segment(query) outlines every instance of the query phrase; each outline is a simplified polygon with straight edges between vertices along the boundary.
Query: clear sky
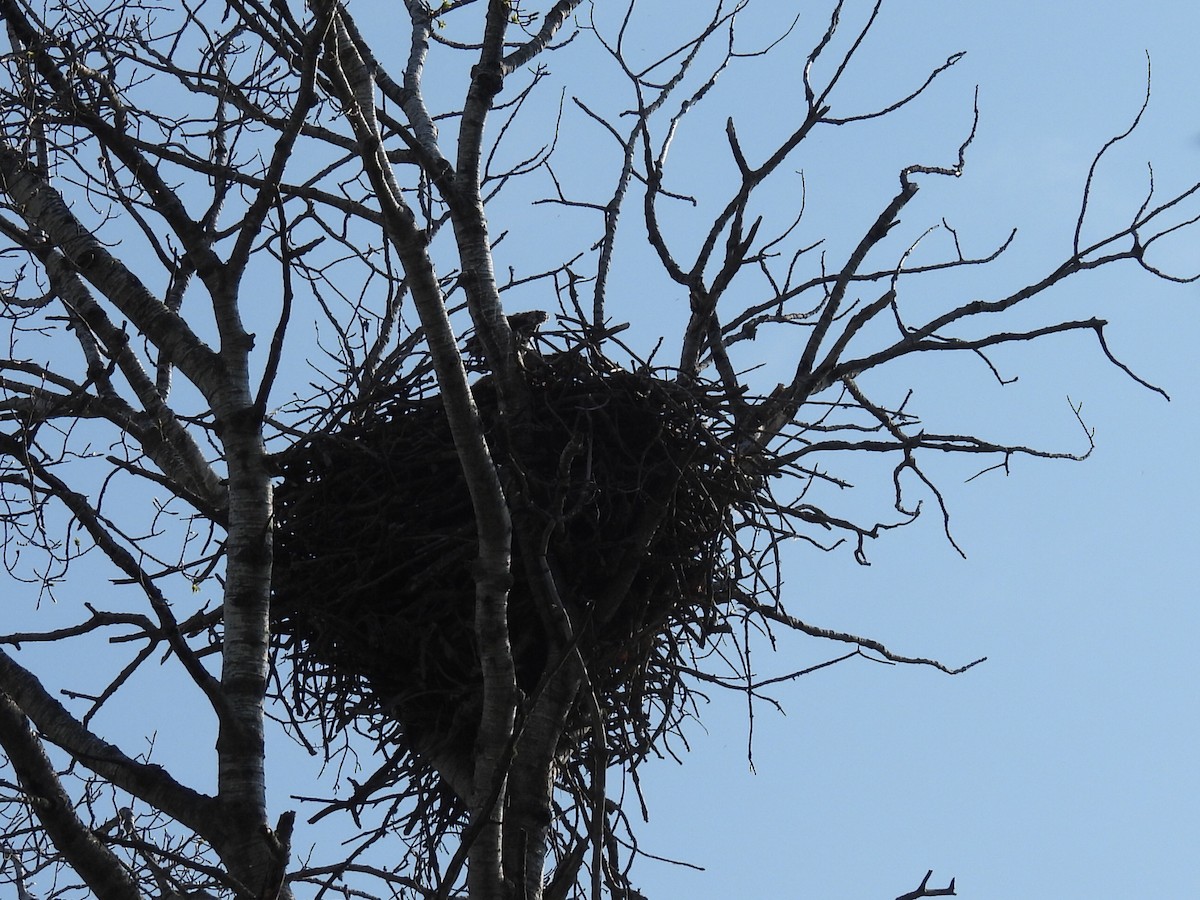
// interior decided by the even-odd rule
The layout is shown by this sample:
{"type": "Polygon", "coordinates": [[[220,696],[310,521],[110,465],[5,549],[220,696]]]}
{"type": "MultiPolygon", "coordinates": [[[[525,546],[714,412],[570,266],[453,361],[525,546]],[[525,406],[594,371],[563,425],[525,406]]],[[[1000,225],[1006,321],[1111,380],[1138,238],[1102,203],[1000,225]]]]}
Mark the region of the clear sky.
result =
{"type": "MultiPolygon", "coordinates": [[[[1011,471],[964,483],[975,467],[948,463],[933,470],[949,500],[963,560],[944,539],[936,512],[870,546],[871,567],[858,566],[848,551],[820,554],[799,541],[788,549],[784,598],[791,612],[812,624],[876,637],[898,652],[961,664],[985,655],[989,661],[958,677],[855,660],[776,690],[787,716],[755,708],[754,775],[748,769],[745,701],[715,694],[683,764],[651,763],[641,773],[652,819],[640,832],[642,850],[704,867],[704,872],[642,860],[633,877],[651,900],[751,898],[889,899],[914,888],[929,867],[936,887],[955,876],[961,897],[982,900],[1200,896],[1200,769],[1196,762],[1200,668],[1191,644],[1200,630],[1195,543],[1200,485],[1191,450],[1200,444],[1200,380],[1193,347],[1200,334],[1200,286],[1163,285],[1126,268],[1067,285],[1029,315],[1032,321],[1104,315],[1114,353],[1173,397],[1169,404],[1105,363],[1092,340],[1065,337],[995,357],[1017,383],[1001,391],[979,366],[942,360],[898,372],[897,392],[913,384],[930,422],[1074,453],[1086,447],[1067,402],[1080,403],[1098,446],[1086,463],[1017,460],[1011,471]]],[[[972,94],[978,84],[981,124],[962,179],[927,179],[902,224],[914,236],[946,215],[971,252],[990,250],[1017,226],[1019,239],[1004,260],[977,279],[928,281],[932,295],[909,294],[913,304],[1000,294],[1038,277],[1068,253],[1084,178],[1096,149],[1129,124],[1144,95],[1147,50],[1153,62],[1153,97],[1142,128],[1101,167],[1093,200],[1095,232],[1122,227],[1142,199],[1150,161],[1163,196],[1200,178],[1200,108],[1195,91],[1200,8],[1185,3],[961,2],[891,0],[838,98],[845,113],[885,106],[957,50],[968,54],[921,102],[898,116],[859,128],[826,132],[795,160],[807,178],[809,234],[854,241],[896,190],[898,168],[911,163],[949,165],[970,126],[972,94]]],[[[729,171],[722,124],[731,112],[748,147],[761,147],[794,124],[802,59],[828,11],[821,3],[794,38],[765,59],[741,61],[681,131],[668,165],[668,187],[716,198],[729,171]]],[[[622,231],[625,264],[614,273],[611,314],[643,337],[677,328],[687,299],[639,259],[636,202],[622,231]]],[[[567,104],[556,171],[593,199],[611,190],[613,161],[600,132],[567,104]]],[[[625,88],[584,41],[548,61],[569,94],[626,109],[625,88]]],[[[497,250],[497,269],[537,270],[540,258],[556,264],[575,220],[564,211],[561,230],[541,231],[536,245],[507,240],[497,250]]],[[[833,646],[781,637],[779,655],[756,654],[761,674],[781,674],[833,656],[833,646]]],[[[762,47],[787,22],[777,3],[759,2],[745,17],[738,34],[747,48],[762,47]]],[[[307,789],[279,746],[271,760],[276,807],[307,789]]],[[[1173,243],[1163,264],[1180,273],[1200,272],[1199,234],[1173,243]]],[[[655,35],[680,9],[644,5],[637,47],[653,53],[655,35]]],[[[771,191],[766,215],[790,220],[798,205],[798,177],[771,191]]],[[[488,213],[494,232],[522,226],[525,209],[501,202],[488,213]]],[[[533,288],[507,297],[515,311],[549,303],[533,288]]],[[[863,483],[890,477],[890,465],[880,459],[859,472],[863,483]]],[[[795,349],[767,341],[755,350],[769,363],[795,349]]],[[[689,224],[680,213],[674,234],[684,242],[689,224]]],[[[158,739],[162,756],[176,737],[164,730],[158,739]]],[[[886,496],[868,508],[887,517],[886,496]]],[[[849,3],[848,21],[867,5],[849,3]]],[[[557,87],[542,94],[556,107],[557,87]]]]}
{"type": "MultiPolygon", "coordinates": [[[[912,890],[929,867],[936,887],[956,876],[960,896],[981,900],[1024,898],[1200,897],[1200,768],[1197,764],[1200,667],[1192,644],[1200,629],[1196,509],[1200,482],[1193,456],[1200,434],[1200,381],[1194,344],[1200,335],[1200,287],[1155,284],[1131,271],[1113,271],[1059,292],[1062,307],[1109,317],[1113,352],[1173,397],[1169,404],[1107,366],[1088,340],[1062,339],[1005,359],[1022,380],[1001,401],[978,380],[930,368],[920,384],[938,411],[995,420],[1046,447],[1079,449],[1066,397],[1082,405],[1098,446],[1086,463],[1019,461],[1010,472],[967,483],[950,467],[944,480],[965,562],[940,537],[936,516],[875,543],[870,568],[796,544],[788,559],[786,599],[794,613],[818,625],[872,635],[899,652],[935,656],[954,666],[985,655],[989,661],[959,677],[852,661],[777,691],[788,715],[756,709],[753,775],[746,761],[747,723],[743,700],[716,696],[684,766],[656,764],[643,773],[653,821],[641,837],[644,850],[705,866],[705,873],[647,862],[637,868],[648,897],[881,898],[912,890]]],[[[945,209],[961,232],[986,243],[1016,225],[1019,243],[994,273],[1001,285],[1039,271],[1037,263],[1066,252],[1090,158],[1107,137],[1123,130],[1141,102],[1148,51],[1153,65],[1153,97],[1142,130],[1099,171],[1096,223],[1119,225],[1145,187],[1148,161],[1162,190],[1200,178],[1200,105],[1196,91],[1200,8],[1188,3],[1010,2],[1001,3],[897,2],[887,4],[856,84],[894,87],[960,49],[968,55],[916,113],[880,127],[887,138],[860,150],[868,161],[911,147],[943,147],[935,162],[950,162],[977,83],[983,120],[961,181],[928,187],[905,216],[933,223],[945,209]]],[[[780,119],[778,82],[761,91],[738,91],[738,124],[780,119]]],[[[763,672],[784,672],[823,653],[813,642],[783,642],[780,658],[757,657],[763,672]]],[[[1176,272],[1200,270],[1196,235],[1171,250],[1176,272]]]]}
{"type": "MultiPolygon", "coordinates": [[[[747,759],[748,710],[740,697],[713,695],[683,764],[651,762],[641,772],[652,820],[639,831],[642,850],[706,870],[639,861],[633,879],[651,900],[742,898],[889,899],[916,887],[928,868],[937,887],[956,877],[960,896],[974,900],[1200,897],[1200,695],[1197,526],[1200,381],[1194,346],[1200,335],[1200,285],[1164,285],[1128,268],[1065,285],[1024,323],[1098,314],[1109,319],[1112,352],[1172,397],[1169,403],[1106,364],[1093,341],[1069,336],[996,356],[1004,372],[1021,380],[1002,391],[976,366],[938,361],[897,371],[897,393],[912,385],[931,423],[1069,452],[1086,449],[1067,398],[1096,432],[1096,450],[1085,463],[1017,460],[1010,470],[965,483],[976,468],[950,462],[932,469],[951,506],[953,532],[966,560],[946,542],[936,510],[869,547],[871,567],[858,566],[847,549],[824,555],[797,541],[787,549],[784,599],[791,613],[815,625],[871,636],[898,652],[959,665],[986,655],[989,661],[960,676],[853,660],[777,689],[784,716],[761,704],[754,709],[753,774],[747,759]]],[[[912,304],[999,295],[1038,277],[1068,254],[1084,178],[1096,149],[1129,124],[1144,95],[1147,51],[1153,63],[1153,97],[1142,128],[1100,167],[1088,227],[1120,229],[1142,200],[1150,161],[1162,196],[1200,179],[1200,100],[1197,95],[1200,6],[1183,2],[1148,2],[890,0],[837,100],[851,113],[885,106],[957,50],[968,53],[916,106],[879,123],[826,133],[797,159],[808,188],[807,228],[833,245],[858,238],[895,190],[898,168],[911,163],[949,165],[970,126],[973,91],[979,85],[980,127],[962,179],[929,179],[902,218],[913,237],[946,216],[972,252],[987,252],[1018,227],[1017,244],[985,277],[929,280],[930,295],[909,294],[912,304]]],[[[712,199],[729,173],[722,123],[732,112],[748,147],[761,147],[795,123],[807,36],[823,27],[827,4],[757,0],[738,33],[748,50],[768,43],[795,5],[806,10],[797,36],[764,59],[742,60],[681,132],[668,169],[668,186],[712,199]]],[[[614,272],[611,315],[641,336],[676,328],[687,299],[636,263],[614,272]]],[[[611,189],[612,156],[570,156],[591,141],[584,116],[568,104],[563,121],[563,177],[593,178],[591,199],[611,189]]],[[[625,91],[582,41],[549,62],[570,92],[601,102],[606,91],[625,91]]],[[[761,675],[782,674],[835,655],[837,647],[780,635],[779,654],[756,653],[761,675]]],[[[311,788],[304,762],[277,745],[269,762],[276,813],[311,788]]],[[[155,741],[163,761],[212,752],[208,725],[165,722],[155,741]]],[[[554,232],[536,245],[500,244],[497,263],[536,271],[539,253],[561,263],[554,232]]],[[[1163,267],[1186,275],[1200,271],[1199,230],[1165,248],[1163,267]]],[[[137,695],[147,709],[174,708],[173,682],[139,673],[137,695]]],[[[795,215],[798,175],[763,211],[781,222],[795,215]]],[[[498,204],[488,215],[495,233],[520,228],[525,209],[498,204]]],[[[674,17],[686,4],[645,4],[645,52],[653,47],[656,14],[674,17]]],[[[864,483],[891,476],[886,460],[854,471],[864,483]]],[[[795,349],[767,339],[757,349],[770,364],[795,349]]],[[[545,296],[517,295],[513,310],[548,305],[545,296]]],[[[637,241],[635,202],[622,238],[637,241]]],[[[132,751],[149,717],[119,723],[138,732],[132,751]]],[[[860,17],[866,4],[851,1],[846,18],[860,17]]],[[[887,497],[870,509],[887,518],[887,497]]],[[[301,826],[298,848],[315,833],[301,826]]]]}

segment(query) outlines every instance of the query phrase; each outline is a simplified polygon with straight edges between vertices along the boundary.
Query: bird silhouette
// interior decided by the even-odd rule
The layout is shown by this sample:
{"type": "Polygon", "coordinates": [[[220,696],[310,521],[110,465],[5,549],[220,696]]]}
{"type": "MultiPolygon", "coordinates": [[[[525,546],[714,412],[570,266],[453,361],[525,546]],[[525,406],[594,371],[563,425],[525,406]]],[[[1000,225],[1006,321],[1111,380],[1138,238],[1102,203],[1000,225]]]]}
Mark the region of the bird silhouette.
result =
{"type": "MultiPolygon", "coordinates": [[[[541,310],[531,310],[511,314],[506,316],[519,355],[528,350],[538,330],[549,318],[548,312],[541,310]]],[[[482,343],[477,335],[471,335],[464,344],[464,355],[468,370],[478,371],[484,367],[485,355],[482,343]]]]}

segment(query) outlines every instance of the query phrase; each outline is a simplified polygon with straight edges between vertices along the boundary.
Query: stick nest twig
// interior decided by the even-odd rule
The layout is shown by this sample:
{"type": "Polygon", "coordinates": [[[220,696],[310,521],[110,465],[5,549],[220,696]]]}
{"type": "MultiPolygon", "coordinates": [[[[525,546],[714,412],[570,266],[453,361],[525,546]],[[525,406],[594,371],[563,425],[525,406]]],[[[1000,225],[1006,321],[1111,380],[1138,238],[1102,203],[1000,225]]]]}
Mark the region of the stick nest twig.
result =
{"type": "MultiPolygon", "coordinates": [[[[502,426],[494,389],[486,376],[472,388],[498,459],[513,512],[536,526],[517,533],[538,535],[572,631],[570,651],[580,653],[600,707],[610,763],[636,765],[686,716],[688,693],[680,670],[720,634],[728,632],[733,598],[746,582],[735,546],[740,511],[753,506],[764,482],[737,454],[736,430],[715,392],[698,383],[684,385],[647,370],[630,371],[589,359],[578,349],[528,361],[529,406],[502,426]]],[[[476,540],[472,506],[441,403],[408,384],[401,391],[372,399],[334,431],[311,436],[280,456],[283,480],[277,492],[275,619],[279,645],[290,659],[291,704],[333,733],[351,730],[372,735],[392,769],[418,784],[425,804],[438,802],[447,827],[463,810],[439,781],[432,758],[469,760],[479,718],[482,686],[473,625],[476,540]]],[[[529,546],[515,552],[508,612],[519,685],[528,696],[567,649],[546,614],[544,592],[526,570],[529,546]]],[[[595,710],[580,700],[563,738],[581,746],[559,748],[568,765],[587,766],[584,744],[595,725],[595,710]]]]}

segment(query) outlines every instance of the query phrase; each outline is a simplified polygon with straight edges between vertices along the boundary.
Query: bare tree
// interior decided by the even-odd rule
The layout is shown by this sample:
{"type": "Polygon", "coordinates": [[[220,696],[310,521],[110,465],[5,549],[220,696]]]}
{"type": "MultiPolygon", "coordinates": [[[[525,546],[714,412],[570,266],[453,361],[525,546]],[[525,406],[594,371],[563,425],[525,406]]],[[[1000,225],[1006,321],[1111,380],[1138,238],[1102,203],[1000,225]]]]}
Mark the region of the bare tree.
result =
{"type": "MultiPolygon", "coordinates": [[[[16,595],[40,600],[0,642],[0,744],[5,752],[3,876],[23,897],[352,896],[511,898],[631,897],[639,764],[677,751],[698,690],[729,689],[760,701],[769,685],[749,663],[748,646],[784,628],[843,646],[823,666],[858,656],[963,671],[793,617],[783,606],[777,546],[791,536],[865,560],[869,541],[918,517],[923,496],[949,514],[926,460],[952,452],[1001,468],[1015,455],[1082,458],[1091,442],[1063,452],[926,428],[891,372],[917,354],[965,354],[988,366],[1003,347],[1083,331],[1117,367],[1098,317],[1010,327],[1006,315],[1079,273],[1124,262],[1173,281],[1153,260],[1158,243],[1196,220],[1186,206],[1200,186],[1163,200],[1150,192],[1128,220],[1093,238],[1089,174],[1070,251],[1056,266],[991,299],[908,300],[934,274],[987,266],[1011,241],[971,254],[947,224],[949,253],[932,261],[914,251],[929,233],[896,226],[922,185],[961,174],[975,132],[970,109],[944,160],[911,162],[847,248],[814,238],[799,189],[792,221],[772,223],[762,197],[791,175],[798,151],[831,129],[858,127],[916,103],[960,58],[955,54],[879,108],[858,109],[841,94],[882,5],[784,24],[769,47],[744,47],[735,28],[746,1],[680,16],[690,33],[642,53],[634,2],[615,17],[583,4],[408,0],[385,11],[329,2],[152,3],[0,0],[8,41],[0,113],[4,312],[9,356],[0,362],[4,561],[16,595]],[[727,68],[800,45],[778,142],[744,141],[716,86],[727,68]],[[840,459],[878,457],[894,482],[894,508],[863,516],[824,502],[824,486],[848,487],[840,459]],[[649,263],[688,304],[682,321],[662,326],[616,296],[621,268],[649,263]],[[266,745],[282,735],[308,750],[322,768],[281,810],[270,803],[266,745]],[[704,184],[672,175],[671,151],[695,120],[723,123],[704,184]],[[214,722],[215,750],[164,766],[130,734],[207,734],[214,722]],[[173,709],[160,721],[128,721],[150,670],[174,684],[173,709]],[[786,360],[762,350],[778,332],[791,335],[786,360]],[[567,72],[561,97],[550,86],[549,59],[567,72]]],[[[954,895],[927,876],[905,898],[954,895]]]]}

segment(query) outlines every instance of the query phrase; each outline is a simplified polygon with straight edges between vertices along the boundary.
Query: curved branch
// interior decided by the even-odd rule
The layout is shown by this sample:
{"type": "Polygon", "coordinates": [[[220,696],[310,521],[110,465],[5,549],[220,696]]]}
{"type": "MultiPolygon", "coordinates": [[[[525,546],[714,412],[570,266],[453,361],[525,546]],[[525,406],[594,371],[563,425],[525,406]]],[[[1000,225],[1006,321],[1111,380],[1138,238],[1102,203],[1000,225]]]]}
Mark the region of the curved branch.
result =
{"type": "Polygon", "coordinates": [[[502,63],[507,71],[513,71],[526,65],[548,48],[551,42],[561,29],[564,23],[583,0],[559,0],[543,17],[542,25],[537,34],[505,57],[502,63]]]}
{"type": "Polygon", "coordinates": [[[737,602],[749,610],[765,618],[812,637],[852,644],[873,651],[888,663],[929,666],[949,675],[960,674],[985,661],[988,657],[982,657],[962,666],[951,668],[935,659],[920,657],[911,657],[893,652],[882,643],[873,639],[811,625],[788,614],[776,606],[769,606],[748,597],[739,597],[737,602]]]}
{"type": "Polygon", "coordinates": [[[160,766],[138,762],[85,727],[51,696],[33,674],[17,663],[7,652],[0,650],[0,690],[36,727],[43,736],[89,769],[123,790],[162,811],[212,843],[222,834],[223,815],[215,799],[180,784],[160,766]]]}
{"type": "Polygon", "coordinates": [[[46,235],[75,269],[94,285],[157,347],[168,354],[193,383],[211,399],[222,388],[218,355],[202,341],[179,315],[172,312],[77,219],[62,197],[30,168],[23,156],[5,143],[0,146],[0,185],[29,224],[46,235]]]}
{"type": "Polygon", "coordinates": [[[159,620],[163,636],[190,676],[208,699],[221,722],[230,723],[233,719],[227,700],[215,678],[206,670],[184,639],[170,606],[165,597],[128,551],[118,543],[84,496],[76,492],[23,449],[9,436],[0,434],[0,451],[23,461],[43,484],[67,507],[109,559],[134,583],[139,585],[147,596],[159,620]]]}
{"type": "Polygon", "coordinates": [[[101,843],[75,812],[73,803],[63,787],[37,736],[33,733],[22,709],[4,692],[0,690],[0,743],[28,798],[29,805],[58,850],[99,900],[141,900],[141,894],[136,883],[119,859],[101,843]]]}

